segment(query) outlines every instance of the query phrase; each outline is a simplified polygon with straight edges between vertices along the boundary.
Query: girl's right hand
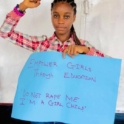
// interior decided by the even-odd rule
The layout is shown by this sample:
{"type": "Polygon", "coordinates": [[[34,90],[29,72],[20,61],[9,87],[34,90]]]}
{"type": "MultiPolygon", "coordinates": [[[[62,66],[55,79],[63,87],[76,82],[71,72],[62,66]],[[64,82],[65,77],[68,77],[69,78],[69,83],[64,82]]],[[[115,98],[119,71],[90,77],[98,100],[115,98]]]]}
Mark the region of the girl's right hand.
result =
{"type": "Polygon", "coordinates": [[[19,8],[24,11],[25,10],[28,8],[35,8],[39,6],[40,5],[40,1],[42,0],[24,0],[21,4],[20,2],[19,8]]]}

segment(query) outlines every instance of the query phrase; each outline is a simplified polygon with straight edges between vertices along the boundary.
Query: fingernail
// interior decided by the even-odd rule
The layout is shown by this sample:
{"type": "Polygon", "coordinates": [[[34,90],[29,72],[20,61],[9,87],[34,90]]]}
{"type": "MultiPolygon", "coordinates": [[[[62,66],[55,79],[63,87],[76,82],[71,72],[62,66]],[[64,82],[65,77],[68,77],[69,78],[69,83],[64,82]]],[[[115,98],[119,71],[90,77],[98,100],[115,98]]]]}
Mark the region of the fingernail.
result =
{"type": "Polygon", "coordinates": [[[63,60],[65,57],[66,56],[62,56],[63,60]]]}

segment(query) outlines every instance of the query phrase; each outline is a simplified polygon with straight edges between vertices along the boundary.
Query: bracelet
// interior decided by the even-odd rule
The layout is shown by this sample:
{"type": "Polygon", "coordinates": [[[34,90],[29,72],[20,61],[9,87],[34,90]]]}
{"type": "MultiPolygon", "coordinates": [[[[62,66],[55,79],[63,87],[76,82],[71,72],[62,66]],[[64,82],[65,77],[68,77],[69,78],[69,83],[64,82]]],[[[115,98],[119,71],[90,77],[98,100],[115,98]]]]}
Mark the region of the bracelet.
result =
{"type": "Polygon", "coordinates": [[[20,13],[25,14],[27,12],[25,11],[20,10],[19,5],[18,3],[16,6],[16,8],[20,13]]]}
{"type": "Polygon", "coordinates": [[[19,5],[18,3],[14,9],[14,12],[18,15],[22,17],[22,15],[23,17],[26,12],[19,9],[19,5]]]}

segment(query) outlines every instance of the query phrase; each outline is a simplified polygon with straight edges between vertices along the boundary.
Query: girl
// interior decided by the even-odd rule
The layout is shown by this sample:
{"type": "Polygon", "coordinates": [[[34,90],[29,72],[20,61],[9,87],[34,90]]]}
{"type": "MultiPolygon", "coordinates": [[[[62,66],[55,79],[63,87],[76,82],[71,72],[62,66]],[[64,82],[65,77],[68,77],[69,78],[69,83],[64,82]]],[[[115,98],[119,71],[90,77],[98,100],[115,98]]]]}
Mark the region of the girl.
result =
{"type": "Polygon", "coordinates": [[[18,32],[14,30],[19,21],[21,17],[25,15],[25,13],[26,9],[30,8],[34,8],[39,6],[40,4],[40,0],[24,0],[22,3],[18,4],[17,5],[10,13],[8,13],[4,22],[0,29],[0,36],[10,41],[15,44],[25,48],[29,50],[36,51],[40,51],[38,52],[45,51],[54,51],[63,52],[63,56],[65,56],[65,54],[67,54],[72,57],[77,54],[81,53],[94,56],[100,56],[104,57],[104,54],[103,54],[90,45],[87,41],[81,40],[80,41],[76,35],[76,33],[73,24],[76,18],[76,5],[74,1],[75,0],[54,0],[52,4],[51,5],[51,18],[54,29],[55,27],[55,31],[54,33],[50,38],[44,37],[44,35],[39,37],[37,36],[31,36],[18,32]]]}
{"type": "MultiPolygon", "coordinates": [[[[49,38],[48,37],[43,35],[39,37],[37,36],[30,36],[26,34],[21,33],[14,30],[15,28],[22,16],[26,15],[25,14],[26,9],[30,8],[34,8],[39,6],[40,4],[40,0],[25,0],[19,4],[9,13],[8,13],[4,22],[0,29],[0,36],[10,41],[15,44],[25,48],[29,50],[36,51],[40,51],[38,52],[45,51],[53,51],[62,52],[64,58],[66,54],[67,54],[72,57],[78,54],[85,54],[95,56],[99,56],[104,57],[104,54],[103,54],[97,50],[86,41],[82,40],[79,40],[76,34],[73,24],[76,18],[76,2],[75,4],[74,0],[54,0],[51,5],[51,18],[53,26],[55,30],[54,34],[49,38]]],[[[43,124],[58,124],[60,123],[56,123],[50,122],[52,123],[40,123],[43,124]]]]}

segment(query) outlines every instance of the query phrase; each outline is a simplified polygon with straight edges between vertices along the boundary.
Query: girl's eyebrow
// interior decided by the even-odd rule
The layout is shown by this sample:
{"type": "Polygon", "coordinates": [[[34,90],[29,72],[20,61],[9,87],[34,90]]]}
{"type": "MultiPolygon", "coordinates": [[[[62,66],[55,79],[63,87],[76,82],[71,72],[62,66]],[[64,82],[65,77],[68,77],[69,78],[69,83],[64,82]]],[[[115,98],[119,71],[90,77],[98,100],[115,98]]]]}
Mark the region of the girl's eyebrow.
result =
{"type": "MultiPolygon", "coordinates": [[[[72,14],[69,12],[65,12],[65,14],[72,14]]],[[[55,13],[60,14],[57,12],[52,12],[55,13]]]]}
{"type": "Polygon", "coordinates": [[[54,12],[52,13],[57,13],[58,15],[58,12],[54,12]]]}
{"type": "Polygon", "coordinates": [[[65,14],[72,14],[70,12],[66,12],[65,14]]]}

